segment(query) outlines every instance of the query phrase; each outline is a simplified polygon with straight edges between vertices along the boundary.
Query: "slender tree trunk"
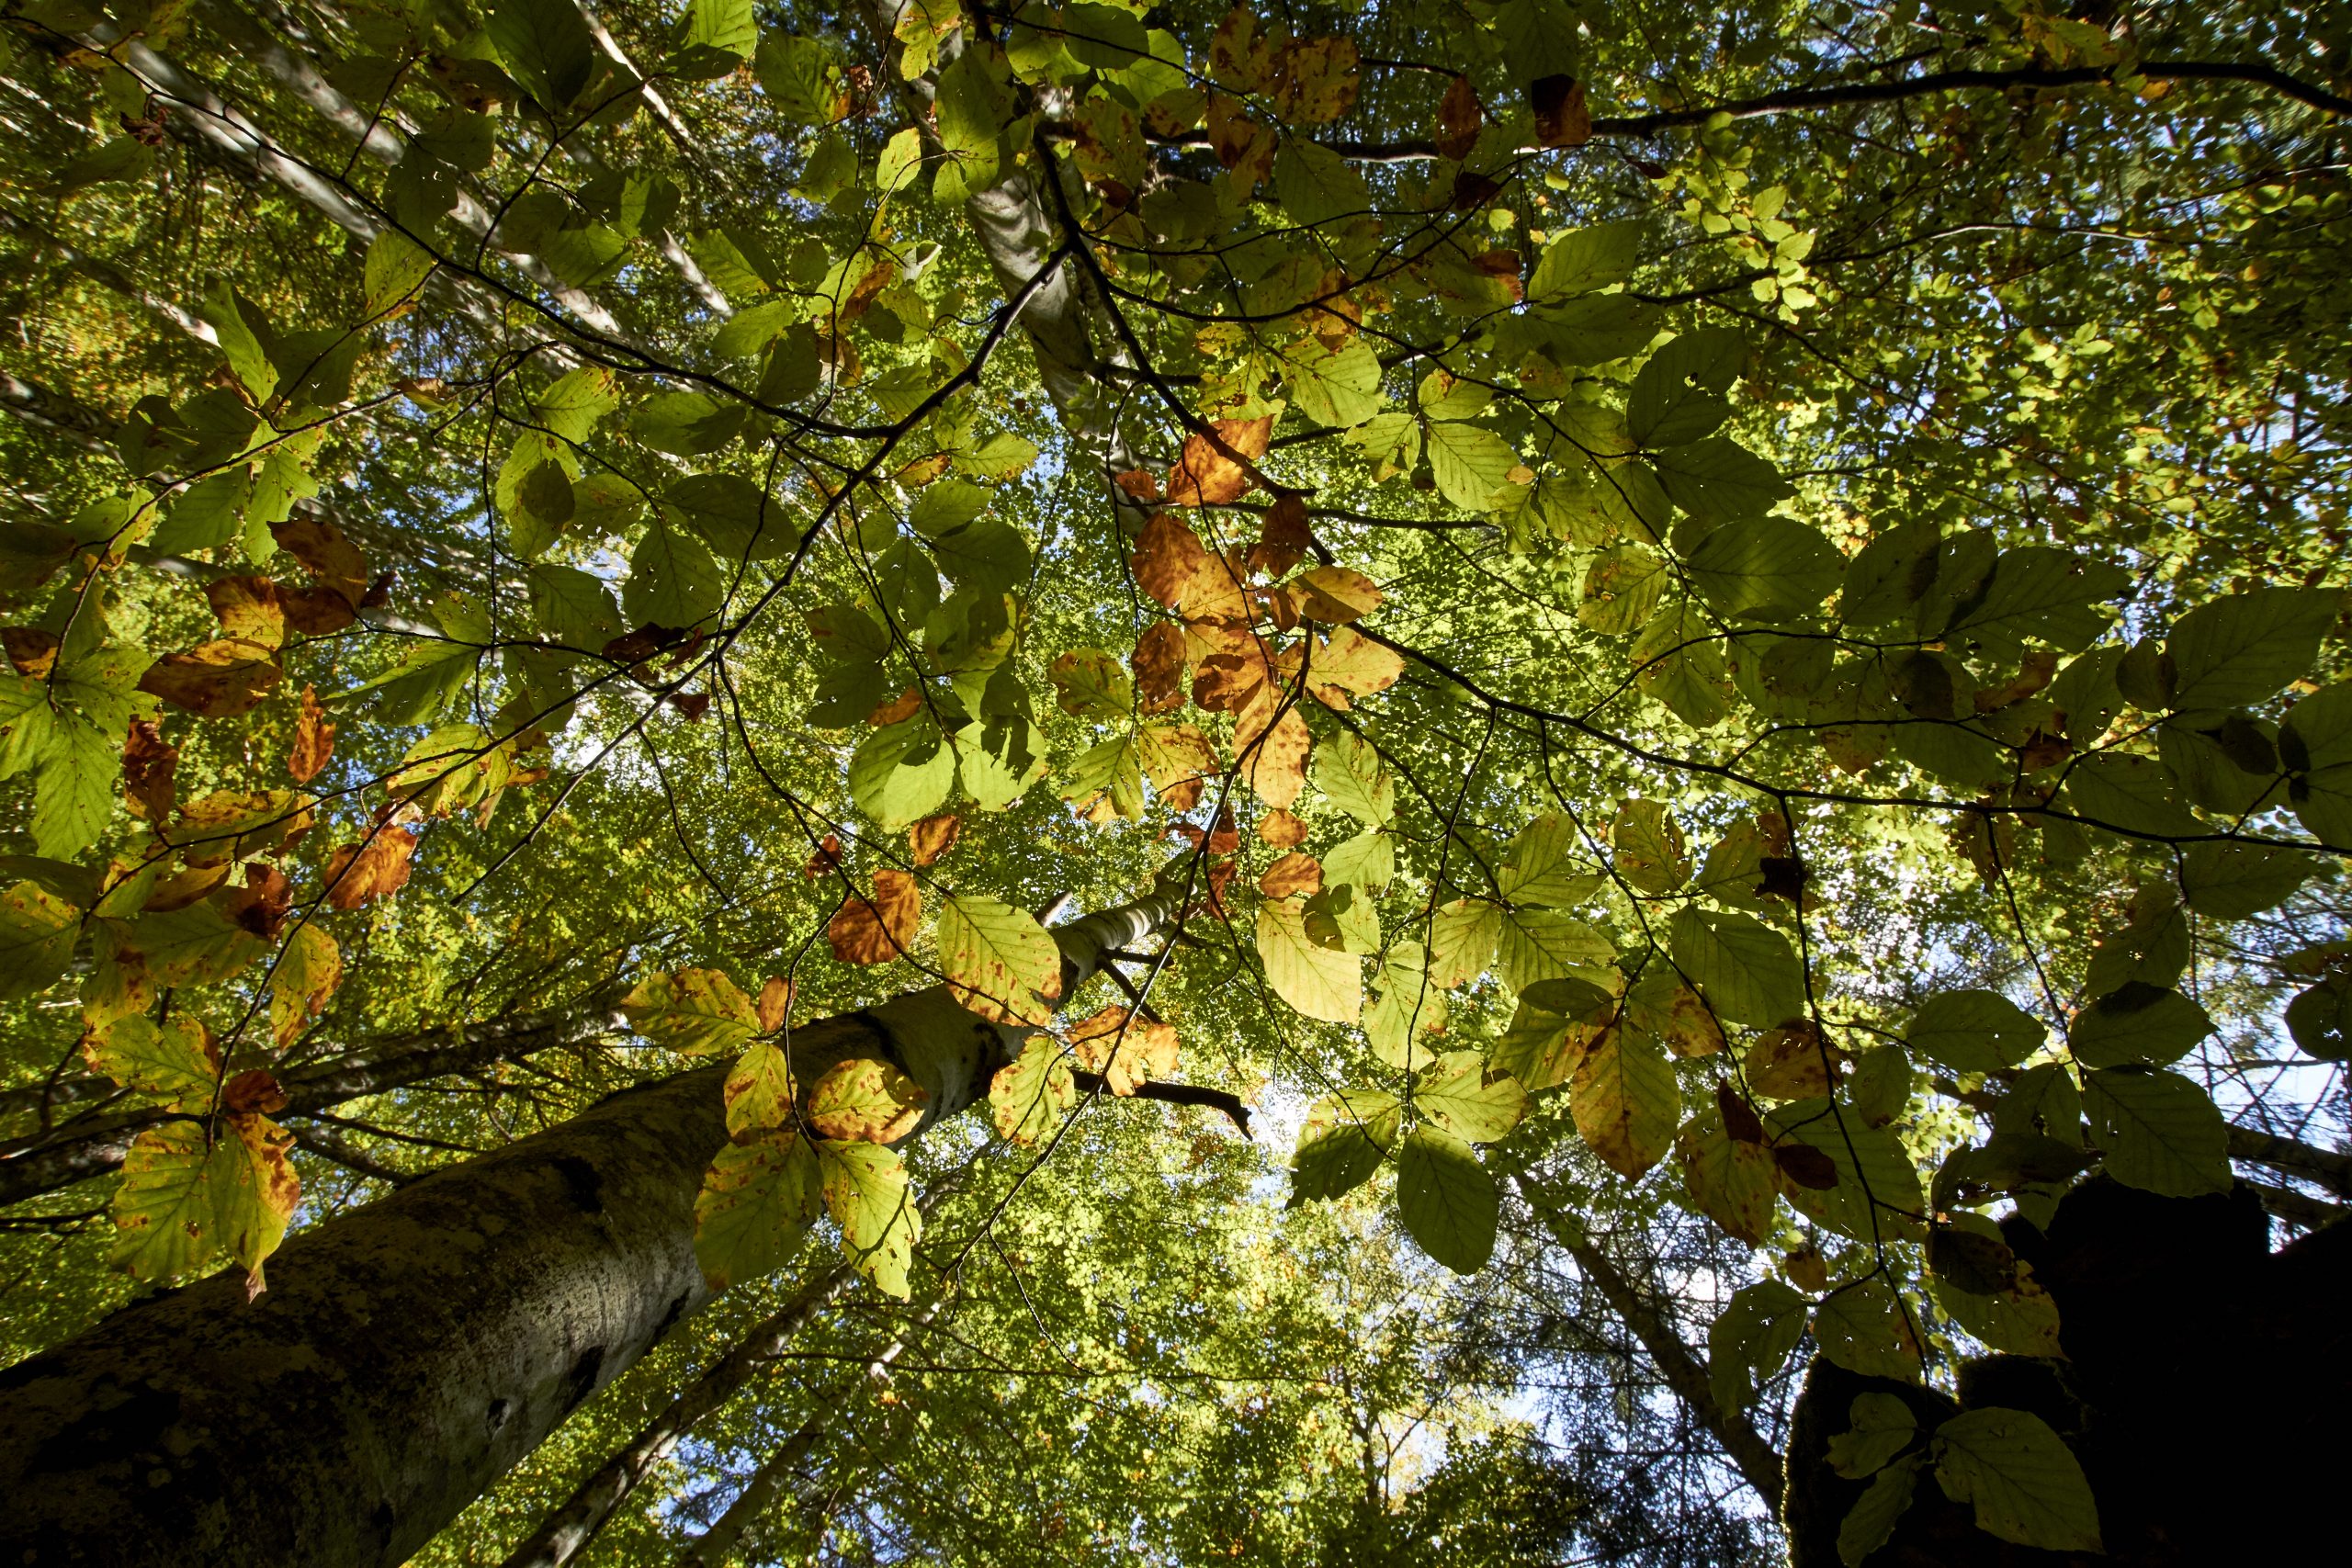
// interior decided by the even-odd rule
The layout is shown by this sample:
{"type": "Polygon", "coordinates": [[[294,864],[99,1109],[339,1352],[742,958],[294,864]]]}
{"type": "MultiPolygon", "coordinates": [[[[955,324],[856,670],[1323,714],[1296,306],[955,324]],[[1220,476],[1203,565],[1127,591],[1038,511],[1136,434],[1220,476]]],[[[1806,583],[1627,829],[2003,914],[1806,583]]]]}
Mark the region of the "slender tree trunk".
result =
{"type": "Polygon", "coordinates": [[[1723,1448],[1743,1477],[1778,1517],[1784,1472],[1780,1455],[1751,1424],[1736,1413],[1724,1410],[1713,1396],[1707,1369],[1643,1291],[1590,1236],[1577,1218],[1547,1202],[1523,1175],[1511,1183],[1555,1239],[1565,1247],[1643,1346],[1668,1386],[1723,1448]]]}
{"type": "MultiPolygon", "coordinates": [[[[693,1206],[707,1161],[725,1140],[720,1063],[616,1096],[559,1128],[441,1171],[295,1237],[272,1260],[270,1291],[248,1306],[239,1280],[227,1273],[129,1307],[74,1340],[0,1374],[0,1563],[154,1568],[394,1568],[707,1297],[693,1252],[693,1206]]],[[[795,1057],[814,1063],[863,1055],[892,1060],[932,1092],[931,1122],[970,1106],[1026,1032],[982,1022],[935,987],[794,1032],[795,1057]]],[[[1155,897],[1060,928],[1066,998],[1092,973],[1103,952],[1146,940],[1173,920],[1172,903],[1155,897]]]]}

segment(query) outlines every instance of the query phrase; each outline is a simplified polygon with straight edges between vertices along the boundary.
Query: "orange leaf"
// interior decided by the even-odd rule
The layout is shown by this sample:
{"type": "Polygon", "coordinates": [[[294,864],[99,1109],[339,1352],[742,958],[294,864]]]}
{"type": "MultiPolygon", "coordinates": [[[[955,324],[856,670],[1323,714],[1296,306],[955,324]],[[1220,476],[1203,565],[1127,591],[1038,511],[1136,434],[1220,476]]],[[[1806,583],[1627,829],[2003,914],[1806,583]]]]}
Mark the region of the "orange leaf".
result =
{"type": "Polygon", "coordinates": [[[353,910],[400,889],[408,880],[418,839],[413,830],[394,826],[382,827],[362,844],[339,846],[331,857],[324,874],[327,903],[338,910],[353,910]]]}
{"type": "Polygon", "coordinates": [[[202,644],[186,653],[166,654],[141,676],[137,688],[207,718],[234,716],[255,707],[275,687],[284,673],[266,647],[241,639],[222,639],[202,644]]]}
{"type": "Polygon", "coordinates": [[[876,872],[871,899],[854,895],[842,905],[825,931],[835,957],[850,964],[873,964],[889,962],[911,947],[921,917],[922,895],[911,874],[888,868],[876,872]]]}
{"type": "Polygon", "coordinates": [[[1294,852],[1278,858],[1261,875],[1259,882],[1260,890],[1269,898],[1280,898],[1294,894],[1314,894],[1321,891],[1323,885],[1323,869],[1318,861],[1307,854],[1294,852]]]}
{"type": "Polygon", "coordinates": [[[290,881],[276,868],[260,862],[247,863],[244,886],[231,889],[216,902],[222,915],[232,923],[263,939],[274,941],[291,909],[292,895],[290,881]]]}
{"type": "Polygon", "coordinates": [[[11,663],[19,674],[35,679],[46,679],[54,668],[61,643],[56,635],[39,628],[25,626],[0,627],[0,644],[4,644],[11,663]]]}
{"type": "Polygon", "coordinates": [[[1160,485],[1157,476],[1147,469],[1132,469],[1121,473],[1114,477],[1114,486],[1123,493],[1132,499],[1139,501],[1157,500],[1160,494],[1160,485]]]}
{"type": "Polygon", "coordinates": [[[917,688],[909,687],[898,697],[876,706],[867,716],[867,722],[876,728],[886,728],[910,716],[922,707],[922,699],[917,688]]]}
{"type": "Polygon", "coordinates": [[[1142,1083],[1167,1078],[1177,1066],[1179,1040],[1173,1024],[1133,1015],[1125,1008],[1110,1005],[1070,1028],[1070,1038],[1080,1069],[1102,1074],[1106,1087],[1115,1095],[1132,1095],[1142,1083]]]}
{"type": "Polygon", "coordinates": [[[1139,586],[1164,606],[1174,608],[1182,602],[1198,568],[1208,558],[1208,553],[1190,525],[1171,513],[1156,513],[1138,536],[1131,561],[1139,586]]]}
{"type": "Polygon", "coordinates": [[[1274,810],[1265,814],[1259,822],[1257,831],[1261,840],[1273,847],[1290,849],[1305,841],[1307,832],[1306,823],[1286,810],[1274,810]]]}
{"type": "Polygon", "coordinates": [[[357,606],[367,595],[370,576],[364,557],[335,525],[322,518],[302,515],[271,525],[271,533],[278,545],[295,557],[319,584],[338,593],[351,605],[357,606]]]}
{"type": "Polygon", "coordinates": [[[223,1088],[220,1103],[223,1110],[232,1115],[269,1114],[284,1110],[289,1101],[284,1089],[270,1072],[261,1069],[250,1069],[233,1075],[223,1088]]]}
{"type": "Polygon", "coordinates": [[[1466,158],[1476,145],[1483,120],[1482,106],[1475,88],[1465,76],[1455,76],[1440,103],[1435,146],[1441,156],[1457,163],[1466,158]]]}
{"type": "Polygon", "coordinates": [[[957,841],[960,830],[960,819],[955,813],[944,813],[919,820],[908,829],[913,863],[920,867],[932,865],[946,854],[957,841]]]}
{"type": "Polygon", "coordinates": [[[783,1028],[788,1019],[794,997],[795,988],[791,981],[778,976],[769,976],[764,982],[757,998],[756,1007],[761,1033],[773,1033],[783,1028]]]}
{"type": "Polygon", "coordinates": [[[1250,488],[1252,480],[1243,462],[1261,457],[1269,447],[1273,422],[1271,414],[1252,420],[1228,420],[1211,422],[1216,439],[1195,434],[1188,438],[1168,484],[1170,500],[1178,506],[1219,505],[1237,500],[1250,488]]]}
{"type": "Polygon", "coordinates": [[[1139,638],[1131,661],[1142,712],[1148,715],[1162,713],[1182,706],[1185,699],[1184,680],[1187,671],[1184,634],[1174,623],[1162,621],[1149,626],[1139,638]]]}
{"type": "Polygon", "coordinates": [[[330,759],[336,726],[325,719],[325,711],[311,684],[303,689],[294,743],[288,763],[288,772],[297,782],[307,783],[317,775],[330,759]]]}
{"type": "Polygon", "coordinates": [[[1311,737],[1300,713],[1294,707],[1284,710],[1265,732],[1243,750],[1241,759],[1245,781],[1267,805],[1285,810],[1296,801],[1305,785],[1311,737]]]}
{"type": "Polygon", "coordinates": [[[132,813],[154,823],[167,821],[175,807],[177,750],[164,741],[159,725],[152,721],[133,719],[129,727],[124,750],[124,774],[126,792],[132,813]]]}
{"type": "Polygon", "coordinates": [[[1266,513],[1258,544],[1249,551],[1249,565],[1277,578],[1287,572],[1307,554],[1313,543],[1304,498],[1295,492],[1286,492],[1277,497],[1266,513]]]}
{"type": "Polygon", "coordinates": [[[306,636],[325,636],[343,630],[355,623],[356,616],[354,605],[336,589],[330,587],[293,588],[278,584],[279,598],[288,627],[306,636]]]}
{"type": "Polygon", "coordinates": [[[803,867],[803,875],[811,879],[819,879],[831,874],[842,863],[842,847],[837,835],[827,833],[823,838],[803,867]]]}

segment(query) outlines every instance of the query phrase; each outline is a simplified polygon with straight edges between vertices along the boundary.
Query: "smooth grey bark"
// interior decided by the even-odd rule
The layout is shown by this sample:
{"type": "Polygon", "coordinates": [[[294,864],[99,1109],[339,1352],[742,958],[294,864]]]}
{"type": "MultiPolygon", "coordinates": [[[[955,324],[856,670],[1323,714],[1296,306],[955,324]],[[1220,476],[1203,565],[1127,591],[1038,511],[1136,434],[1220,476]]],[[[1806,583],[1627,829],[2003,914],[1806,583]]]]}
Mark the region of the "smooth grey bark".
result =
{"type": "MultiPolygon", "coordinates": [[[[438,1030],[401,1037],[280,1075],[289,1100],[284,1117],[292,1120],[368,1096],[559,1047],[589,1043],[626,1032],[627,1021],[616,1010],[616,995],[606,995],[576,1008],[475,1023],[457,1034],[438,1030]]],[[[162,1111],[144,1109],[74,1122],[0,1144],[0,1206],[12,1204],[118,1168],[139,1133],[167,1119],[162,1111]]],[[[114,1089],[108,1080],[79,1078],[62,1084],[55,1104],[104,1097],[114,1089]]],[[[0,1100],[0,1112],[36,1112],[41,1091],[35,1087],[10,1090],[0,1100]]]]}
{"type": "MultiPolygon", "coordinates": [[[[721,1063],[619,1094],[559,1128],[442,1170],[296,1236],[270,1260],[270,1290],[249,1306],[234,1270],[130,1306],[74,1340],[0,1373],[0,1562],[229,1568],[395,1568],[708,1295],[693,1248],[693,1206],[707,1162],[725,1140],[721,1063]]],[[[970,1106],[1027,1032],[980,1021],[935,987],[794,1032],[796,1065],[876,1055],[893,1061],[933,1092],[924,1125],[970,1106]]],[[[1067,998],[1092,973],[1104,952],[1145,940],[1174,920],[1174,902],[1153,897],[1058,929],[1067,998]]]]}

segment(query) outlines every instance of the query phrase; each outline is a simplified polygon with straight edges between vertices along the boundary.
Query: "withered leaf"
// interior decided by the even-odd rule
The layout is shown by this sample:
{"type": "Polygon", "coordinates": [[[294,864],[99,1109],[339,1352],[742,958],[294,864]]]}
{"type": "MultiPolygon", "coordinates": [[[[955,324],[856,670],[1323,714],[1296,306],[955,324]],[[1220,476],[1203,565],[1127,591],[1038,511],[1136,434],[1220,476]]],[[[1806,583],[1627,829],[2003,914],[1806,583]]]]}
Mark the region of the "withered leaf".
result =
{"type": "Polygon", "coordinates": [[[221,639],[199,645],[187,652],[165,655],[143,673],[137,689],[205,717],[232,717],[252,710],[274,689],[284,673],[266,647],[240,639],[221,639]]]}
{"type": "Polygon", "coordinates": [[[234,576],[217,580],[205,585],[204,592],[227,638],[243,640],[271,650],[281,647],[287,635],[288,620],[277,583],[264,576],[234,576]]]}
{"type": "Polygon", "coordinates": [[[1466,76],[1455,76],[1440,102],[1435,146],[1441,156],[1459,163],[1474,150],[1483,123],[1483,109],[1477,94],[1466,76]]]}
{"type": "Polygon", "coordinates": [[[400,889],[409,878],[418,835],[407,829],[390,825],[379,828],[362,844],[339,846],[333,853],[324,873],[327,903],[335,909],[350,911],[400,889]]]}
{"type": "Polygon", "coordinates": [[[920,886],[910,874],[887,867],[876,873],[871,897],[854,894],[842,905],[827,927],[826,934],[834,957],[847,963],[870,965],[890,962],[911,948],[921,919],[922,898],[920,886]]]}
{"type": "Polygon", "coordinates": [[[1174,622],[1154,622],[1139,637],[1131,661],[1140,705],[1146,715],[1159,714],[1182,706],[1185,699],[1184,682],[1187,671],[1184,634],[1174,622]]]}
{"type": "Polygon", "coordinates": [[[769,976],[763,984],[756,1000],[756,1009],[761,1033],[773,1033],[782,1029],[789,1017],[795,991],[792,982],[780,976],[769,976]]]}
{"type": "Polygon", "coordinates": [[[1145,1082],[1167,1079],[1177,1068],[1179,1043],[1173,1024],[1136,1015],[1124,1007],[1109,1006],[1070,1027],[1069,1035],[1080,1067],[1101,1075],[1113,1095],[1128,1096],[1145,1082]]]}
{"type": "Polygon", "coordinates": [[[1303,495],[1287,491],[1276,497],[1265,515],[1258,543],[1249,551],[1248,561],[1250,566],[1276,578],[1287,572],[1307,555],[1314,542],[1303,495]]]}
{"type": "Polygon", "coordinates": [[[269,1114],[284,1110],[289,1102],[288,1095],[277,1078],[266,1069],[249,1069],[232,1076],[222,1089],[221,1109],[232,1115],[269,1114]]]}
{"type": "Polygon", "coordinates": [[[314,515],[298,515],[271,526],[271,534],[279,546],[294,557],[321,586],[334,591],[355,607],[368,595],[371,577],[363,556],[334,524],[314,515]]]}
{"type": "Polygon", "coordinates": [[[1276,809],[1265,813],[1258,822],[1257,832],[1261,841],[1277,848],[1292,849],[1304,842],[1307,835],[1306,823],[1288,811],[1276,809]]]}
{"type": "Polygon", "coordinates": [[[1583,84],[1573,77],[1554,74],[1536,79],[1528,88],[1539,144],[1547,149],[1569,149],[1580,146],[1591,137],[1591,118],[1583,84]]]}
{"type": "Polygon", "coordinates": [[[306,684],[302,692],[295,739],[288,763],[288,772],[297,782],[307,783],[318,774],[330,760],[336,726],[326,718],[324,709],[312,685],[306,684]]]}
{"type": "Polygon", "coordinates": [[[129,726],[124,750],[124,782],[130,812],[153,823],[168,820],[175,807],[177,749],[164,742],[159,726],[153,721],[135,719],[129,726]]]}
{"type": "Polygon", "coordinates": [[[1182,602],[1197,570],[1208,558],[1208,552],[1190,525],[1170,513],[1156,513],[1139,534],[1130,560],[1139,587],[1165,607],[1174,608],[1182,602]]]}
{"type": "Polygon", "coordinates": [[[909,829],[910,851],[914,863],[920,867],[926,867],[935,863],[952,850],[959,838],[961,819],[953,812],[932,816],[912,824],[909,829]]]}
{"type": "Polygon", "coordinates": [[[1293,894],[1315,894],[1322,889],[1324,878],[1321,863],[1310,855],[1294,852],[1281,856],[1260,877],[1259,887],[1267,897],[1279,898],[1293,894]]]}
{"type": "Polygon", "coordinates": [[[1225,420],[1210,422],[1216,439],[1198,433],[1189,436],[1168,482],[1169,500],[1175,505],[1191,507],[1222,504],[1239,499],[1253,484],[1246,464],[1264,455],[1270,444],[1273,421],[1270,415],[1250,420],[1225,420]]]}

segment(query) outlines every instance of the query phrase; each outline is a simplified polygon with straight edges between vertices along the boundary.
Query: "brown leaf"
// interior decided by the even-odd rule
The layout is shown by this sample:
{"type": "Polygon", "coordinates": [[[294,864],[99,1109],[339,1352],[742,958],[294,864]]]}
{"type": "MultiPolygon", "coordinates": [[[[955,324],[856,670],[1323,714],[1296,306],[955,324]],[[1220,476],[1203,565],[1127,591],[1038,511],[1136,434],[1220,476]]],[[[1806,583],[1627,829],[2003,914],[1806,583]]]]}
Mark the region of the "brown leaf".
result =
{"type": "Polygon", "coordinates": [[[1456,162],[1465,159],[1475,147],[1483,123],[1483,109],[1478,96],[1466,76],[1455,76],[1440,102],[1435,146],[1442,157],[1456,162]]]}
{"type": "Polygon", "coordinates": [[[288,620],[277,583],[264,576],[239,576],[220,579],[205,585],[204,592],[228,639],[241,639],[272,650],[281,647],[287,635],[288,620]]]}
{"type": "Polygon", "coordinates": [[[1802,1021],[1770,1031],[1748,1048],[1742,1065],[1750,1093],[1765,1099],[1785,1100],[1825,1096],[1831,1091],[1836,1066],[1844,1058],[1836,1047],[1826,1043],[1811,1022],[1802,1021]]]}
{"type": "Polygon", "coordinates": [[[1163,713],[1182,706],[1185,700],[1184,679],[1187,672],[1184,633],[1175,623],[1163,621],[1152,623],[1139,637],[1131,661],[1141,709],[1147,716],[1163,713]]]}
{"type": "Polygon", "coordinates": [[[946,854],[957,841],[960,830],[960,819],[955,813],[944,813],[919,820],[908,829],[913,863],[920,867],[932,865],[946,854]]]}
{"type": "Polygon", "coordinates": [[[1257,831],[1261,840],[1273,847],[1290,849],[1304,842],[1307,834],[1306,823],[1287,810],[1273,810],[1264,814],[1258,823],[1257,831]]]}
{"type": "Polygon", "coordinates": [[[1582,83],[1566,75],[1551,75],[1536,79],[1528,89],[1540,146],[1549,149],[1575,148],[1583,145],[1591,135],[1591,118],[1582,83]]]}
{"type": "Polygon", "coordinates": [[[1168,482],[1169,498],[1174,505],[1192,507],[1227,503],[1246,493],[1253,482],[1244,463],[1262,456],[1269,447],[1273,422],[1270,415],[1251,420],[1226,420],[1211,422],[1216,439],[1198,434],[1189,436],[1168,482]]]}
{"type": "Polygon", "coordinates": [[[1165,1080],[1175,1072],[1180,1041],[1173,1024],[1132,1014],[1124,1007],[1108,1006],[1071,1027],[1069,1034],[1080,1069],[1102,1074],[1112,1094],[1125,1097],[1148,1081],[1165,1080]]]}
{"type": "Polygon", "coordinates": [[[274,941],[290,912],[292,902],[291,883],[280,871],[261,862],[247,863],[243,886],[231,889],[216,901],[224,919],[254,935],[274,941]]]}
{"type": "Polygon", "coordinates": [[[1814,1190],[1826,1190],[1837,1187],[1838,1179],[1836,1165],[1827,1154],[1809,1145],[1799,1143],[1785,1143],[1773,1146],[1772,1155],[1783,1177],[1797,1187],[1814,1190]]]}
{"type": "Polygon", "coordinates": [[[1139,586],[1162,605],[1172,609],[1182,602],[1194,576],[1210,556],[1191,526],[1170,513],[1155,513],[1138,536],[1130,561],[1139,586]]]}
{"type": "Polygon", "coordinates": [[[1157,475],[1147,469],[1131,469],[1114,476],[1113,483],[1125,495],[1136,501],[1150,501],[1159,499],[1161,492],[1160,483],[1157,475]]]}
{"type": "Polygon", "coordinates": [[[325,719],[325,711],[312,686],[307,683],[302,692],[294,743],[288,763],[288,772],[297,782],[308,783],[321,772],[330,759],[336,726],[325,719]]]}
{"type": "Polygon", "coordinates": [[[338,910],[352,910],[399,890],[408,880],[418,839],[413,831],[398,826],[385,826],[361,844],[339,846],[331,856],[323,876],[328,905],[338,910]]]}
{"type": "Polygon", "coordinates": [[[1238,828],[1229,808],[1220,807],[1205,840],[1206,852],[1213,857],[1227,857],[1238,852],[1240,842],[1238,828]]]}
{"type": "Polygon", "coordinates": [[[876,728],[885,728],[911,716],[923,706],[922,698],[917,688],[908,687],[897,697],[878,705],[868,715],[867,722],[876,728]]]}
{"type": "Polygon", "coordinates": [[[288,1097],[277,1079],[266,1069],[250,1069],[232,1076],[222,1089],[220,1103],[223,1111],[232,1115],[266,1115],[284,1110],[289,1102],[288,1097]]]}
{"type": "Polygon", "coordinates": [[[2018,676],[1999,686],[1981,688],[1973,694],[1973,705],[1978,715],[1988,714],[2036,695],[2051,683],[2056,670],[2057,655],[2053,649],[2034,649],[2024,655],[2018,676]]]}
{"type": "Polygon", "coordinates": [[[1249,565],[1273,577],[1281,577],[1297,564],[1309,551],[1314,543],[1304,498],[1296,492],[1284,492],[1277,497],[1265,513],[1259,542],[1249,551],[1249,565]]]}
{"type": "Polygon", "coordinates": [[[0,626],[0,645],[4,645],[11,663],[20,675],[35,679],[46,678],[53,669],[61,644],[55,634],[31,626],[0,626]]]}
{"type": "Polygon", "coordinates": [[[773,1033],[782,1029],[788,1019],[796,990],[791,981],[778,976],[768,976],[757,997],[756,1007],[761,1033],[773,1033]]]}
{"type": "Polygon", "coordinates": [[[1448,209],[1457,212],[1475,211],[1489,204],[1501,195],[1503,187],[1489,176],[1464,170],[1456,174],[1448,199],[1448,209]]]}
{"type": "Polygon", "coordinates": [[[921,918],[922,895],[914,878],[907,873],[887,868],[876,872],[871,898],[854,895],[840,907],[825,931],[835,957],[849,964],[874,964],[889,962],[911,948],[921,918]]]}
{"type": "Polygon", "coordinates": [[[668,694],[666,701],[689,722],[698,721],[708,709],[713,700],[712,694],[674,692],[668,694]]]}
{"type": "Polygon", "coordinates": [[[1323,885],[1323,869],[1319,862],[1308,854],[1294,852],[1283,855],[1269,866],[1258,881],[1261,891],[1269,898],[1279,898],[1294,894],[1312,895],[1321,891],[1323,885]]]}
{"type": "Polygon", "coordinates": [[[803,868],[803,875],[812,880],[831,875],[842,863],[842,848],[838,836],[828,832],[822,839],[803,868]]]}
{"type": "Polygon", "coordinates": [[[952,455],[945,453],[939,453],[910,462],[896,471],[892,477],[897,482],[909,489],[917,489],[934,481],[944,474],[952,464],[952,455]]]}
{"type": "Polygon", "coordinates": [[[277,544],[295,558],[321,586],[336,592],[351,605],[356,606],[368,595],[370,574],[361,553],[334,524],[315,516],[299,515],[272,525],[271,532],[277,544]]]}
{"type": "Polygon", "coordinates": [[[129,726],[124,750],[124,783],[130,812],[151,822],[166,822],[175,807],[177,749],[164,742],[158,723],[135,718],[129,726]]]}
{"type": "Polygon", "coordinates": [[[1324,124],[1340,118],[1354,104],[1358,92],[1359,51],[1353,41],[1344,38],[1328,37],[1293,40],[1281,52],[1278,68],[1280,75],[1272,89],[1272,99],[1283,117],[1307,124],[1324,124]]]}
{"type": "Polygon", "coordinates": [[[1761,1120],[1750,1103],[1727,1083],[1719,1083],[1716,1091],[1719,1111],[1727,1134],[1736,1141],[1758,1144],[1768,1141],[1761,1120]]]}
{"type": "Polygon", "coordinates": [[[275,688],[284,673],[266,647],[240,639],[222,639],[200,645],[187,652],[164,655],[143,674],[137,688],[207,718],[233,716],[252,710],[275,688]]]}

